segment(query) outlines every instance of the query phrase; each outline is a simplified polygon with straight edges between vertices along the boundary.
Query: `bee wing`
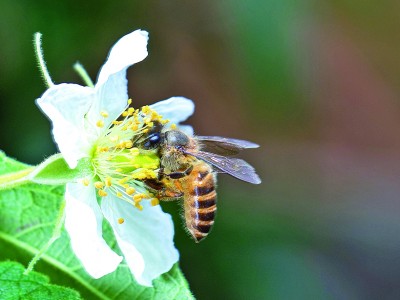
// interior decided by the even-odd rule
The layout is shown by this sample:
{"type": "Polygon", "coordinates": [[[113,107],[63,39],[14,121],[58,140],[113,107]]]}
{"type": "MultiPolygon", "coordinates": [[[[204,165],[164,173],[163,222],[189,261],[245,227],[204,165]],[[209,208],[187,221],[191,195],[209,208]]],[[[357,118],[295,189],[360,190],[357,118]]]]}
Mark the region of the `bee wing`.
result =
{"type": "Polygon", "coordinates": [[[261,180],[256,173],[254,168],[249,164],[245,161],[241,159],[226,157],[212,153],[201,151],[195,153],[185,152],[212,165],[218,169],[229,174],[234,177],[249,183],[256,184],[260,184],[261,180]]]}
{"type": "Polygon", "coordinates": [[[216,153],[216,154],[228,156],[238,154],[242,150],[248,148],[258,148],[259,145],[248,141],[223,137],[215,136],[197,136],[197,140],[199,140],[203,150],[206,152],[216,153]]]}

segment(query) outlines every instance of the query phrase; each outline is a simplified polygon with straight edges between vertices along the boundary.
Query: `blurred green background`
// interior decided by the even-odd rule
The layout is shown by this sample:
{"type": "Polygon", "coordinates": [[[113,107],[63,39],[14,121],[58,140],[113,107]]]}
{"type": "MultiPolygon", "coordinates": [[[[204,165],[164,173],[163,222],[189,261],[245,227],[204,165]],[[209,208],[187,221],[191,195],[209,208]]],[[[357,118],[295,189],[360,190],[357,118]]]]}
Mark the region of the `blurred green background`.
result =
{"type": "Polygon", "coordinates": [[[219,1],[98,1],[0,0],[0,146],[9,156],[34,165],[56,151],[50,133],[50,124],[33,102],[46,90],[36,66],[32,45],[33,33],[39,31],[43,33],[45,57],[54,82],[81,82],[71,67],[79,59],[94,80],[112,44],[124,34],[139,28],[150,32],[149,57],[129,70],[129,93],[137,107],[176,95],[183,95],[196,101],[196,114],[189,120],[198,135],[219,135],[251,140],[260,144],[262,148],[245,152],[243,157],[256,167],[264,182],[259,186],[253,186],[224,175],[219,176],[219,203],[218,216],[212,233],[202,244],[196,244],[183,232],[177,203],[166,203],[163,207],[175,216],[176,242],[181,254],[181,266],[196,297],[204,299],[400,299],[400,134],[400,12],[400,1],[344,0],[310,1],[280,0],[219,1]]]}

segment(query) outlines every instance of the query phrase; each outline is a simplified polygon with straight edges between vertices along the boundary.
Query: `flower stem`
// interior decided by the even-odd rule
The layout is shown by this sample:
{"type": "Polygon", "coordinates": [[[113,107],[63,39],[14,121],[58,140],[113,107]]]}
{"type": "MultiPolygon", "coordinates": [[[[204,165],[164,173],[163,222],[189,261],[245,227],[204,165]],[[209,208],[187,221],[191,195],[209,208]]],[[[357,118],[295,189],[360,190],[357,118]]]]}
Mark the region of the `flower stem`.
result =
{"type": "Polygon", "coordinates": [[[39,251],[30,262],[24,273],[26,275],[33,270],[33,269],[35,265],[40,259],[43,255],[50,247],[61,235],[62,227],[64,223],[65,217],[65,200],[61,205],[55,225],[52,236],[49,240],[39,251]]]}
{"type": "Polygon", "coordinates": [[[84,69],[83,65],[78,62],[76,62],[73,67],[75,71],[79,74],[86,85],[93,88],[94,86],[93,82],[89,76],[86,70],[84,69]]]}
{"type": "Polygon", "coordinates": [[[34,47],[35,53],[42,76],[44,80],[48,87],[50,87],[54,86],[54,84],[51,78],[44,60],[43,51],[41,45],[41,40],[42,34],[38,32],[34,34],[34,47]]]}
{"type": "Polygon", "coordinates": [[[19,171],[11,173],[10,173],[0,176],[0,191],[13,188],[30,182],[30,180],[28,176],[34,169],[34,167],[32,167],[19,171]]]}

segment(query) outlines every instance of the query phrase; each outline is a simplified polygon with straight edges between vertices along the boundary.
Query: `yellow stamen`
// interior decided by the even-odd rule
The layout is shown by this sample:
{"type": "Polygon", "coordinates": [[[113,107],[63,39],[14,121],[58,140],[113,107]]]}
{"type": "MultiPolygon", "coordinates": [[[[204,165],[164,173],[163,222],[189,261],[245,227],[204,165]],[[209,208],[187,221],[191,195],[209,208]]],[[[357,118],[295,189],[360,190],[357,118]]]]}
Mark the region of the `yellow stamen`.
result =
{"type": "Polygon", "coordinates": [[[128,99],[127,103],[129,104],[127,105],[131,105],[132,103],[132,99],[128,99]]]}
{"type": "Polygon", "coordinates": [[[100,189],[102,189],[104,187],[104,183],[99,181],[98,181],[94,183],[95,188],[100,189]]]}
{"type": "Polygon", "coordinates": [[[119,224],[123,224],[125,222],[124,218],[118,218],[118,222],[119,224]]]}
{"type": "Polygon", "coordinates": [[[107,196],[107,192],[103,190],[100,189],[98,192],[99,196],[103,197],[107,196]]]}
{"type": "Polygon", "coordinates": [[[136,203],[133,205],[141,211],[143,210],[143,206],[141,204],[137,203],[136,203]]]}
{"type": "Polygon", "coordinates": [[[123,196],[121,192],[117,192],[116,195],[117,197],[122,198],[122,196],[123,196]]]}
{"type": "Polygon", "coordinates": [[[104,121],[100,120],[99,119],[96,123],[96,125],[97,127],[102,128],[104,125],[104,121]]]}
{"type": "Polygon", "coordinates": [[[112,185],[112,178],[111,177],[107,177],[105,180],[105,184],[108,188],[109,187],[112,185]]]}
{"type": "Polygon", "coordinates": [[[152,198],[150,202],[152,207],[153,206],[159,205],[159,199],[157,198],[152,198]]]}
{"type": "Polygon", "coordinates": [[[125,184],[129,181],[129,177],[125,177],[123,178],[118,181],[121,185],[125,184]]]}
{"type": "Polygon", "coordinates": [[[174,130],[177,128],[176,124],[171,124],[171,129],[174,130]]]}
{"type": "Polygon", "coordinates": [[[106,118],[110,115],[105,111],[103,111],[100,113],[102,117],[106,118]]]}
{"type": "Polygon", "coordinates": [[[135,193],[135,188],[131,187],[127,187],[129,188],[125,188],[127,189],[125,190],[128,195],[133,195],[131,194],[135,193]]]}
{"type": "Polygon", "coordinates": [[[141,201],[145,196],[144,194],[135,194],[133,197],[133,199],[135,202],[136,203],[141,201]]]}
{"type": "Polygon", "coordinates": [[[90,181],[86,178],[82,180],[82,184],[85,186],[89,186],[90,181]]]}

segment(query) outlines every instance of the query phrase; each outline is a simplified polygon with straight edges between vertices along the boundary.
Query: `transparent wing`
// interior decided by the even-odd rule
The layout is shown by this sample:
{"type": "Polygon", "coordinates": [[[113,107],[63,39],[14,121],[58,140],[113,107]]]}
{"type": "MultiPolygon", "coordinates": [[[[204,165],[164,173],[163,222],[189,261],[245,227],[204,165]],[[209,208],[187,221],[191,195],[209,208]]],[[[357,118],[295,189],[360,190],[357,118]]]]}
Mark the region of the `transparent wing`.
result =
{"type": "Polygon", "coordinates": [[[222,155],[228,156],[238,154],[242,150],[248,148],[258,148],[259,145],[248,141],[223,137],[215,136],[197,136],[197,140],[199,140],[202,147],[201,148],[206,152],[210,152],[222,155]]]}
{"type": "Polygon", "coordinates": [[[185,152],[212,165],[218,169],[229,174],[234,177],[247,182],[255,184],[260,184],[261,180],[256,173],[254,168],[248,163],[241,159],[226,157],[212,153],[201,151],[195,153],[185,152]]]}

